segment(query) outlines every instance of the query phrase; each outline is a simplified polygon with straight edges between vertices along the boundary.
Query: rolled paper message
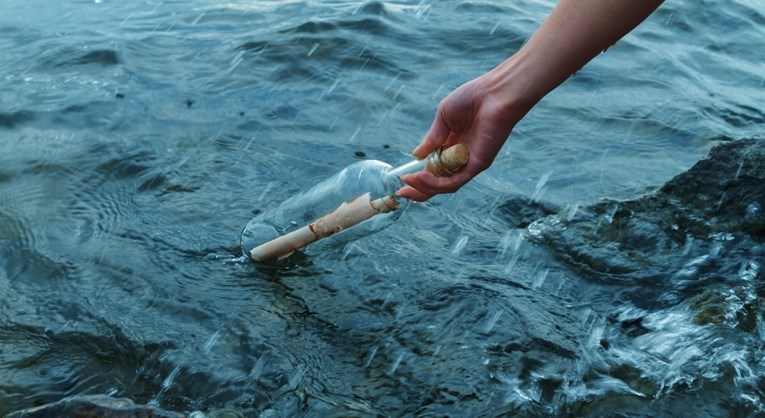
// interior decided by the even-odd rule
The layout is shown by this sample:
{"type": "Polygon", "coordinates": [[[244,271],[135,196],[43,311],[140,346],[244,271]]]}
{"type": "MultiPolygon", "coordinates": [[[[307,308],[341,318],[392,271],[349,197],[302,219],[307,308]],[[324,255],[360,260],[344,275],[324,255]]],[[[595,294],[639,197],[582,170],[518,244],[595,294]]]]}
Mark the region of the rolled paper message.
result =
{"type": "Polygon", "coordinates": [[[351,200],[343,202],[338,208],[307,225],[299,229],[278,237],[254,248],[249,253],[250,257],[257,262],[263,262],[279,260],[287,257],[296,251],[313,242],[354,226],[381,213],[387,213],[398,209],[400,203],[391,195],[378,199],[372,200],[368,192],[351,200]]]}

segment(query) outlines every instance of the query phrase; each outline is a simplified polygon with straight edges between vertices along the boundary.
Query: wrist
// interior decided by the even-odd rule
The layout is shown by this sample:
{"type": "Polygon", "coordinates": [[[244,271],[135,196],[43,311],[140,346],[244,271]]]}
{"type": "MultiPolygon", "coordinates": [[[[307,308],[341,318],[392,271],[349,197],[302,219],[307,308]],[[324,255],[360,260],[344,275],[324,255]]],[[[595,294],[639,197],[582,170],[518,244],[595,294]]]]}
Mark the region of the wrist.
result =
{"type": "Polygon", "coordinates": [[[547,94],[556,86],[548,86],[540,76],[540,70],[534,67],[528,58],[520,51],[507,59],[478,79],[486,96],[493,98],[495,103],[517,122],[547,94]]]}

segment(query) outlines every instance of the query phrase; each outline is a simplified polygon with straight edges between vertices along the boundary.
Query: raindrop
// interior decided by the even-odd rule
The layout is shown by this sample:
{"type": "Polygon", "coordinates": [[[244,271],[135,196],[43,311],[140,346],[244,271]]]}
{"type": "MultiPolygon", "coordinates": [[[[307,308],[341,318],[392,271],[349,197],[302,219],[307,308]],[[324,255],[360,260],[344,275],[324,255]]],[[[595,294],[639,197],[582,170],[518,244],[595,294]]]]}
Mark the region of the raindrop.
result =
{"type": "Polygon", "coordinates": [[[539,180],[532,195],[530,199],[530,203],[533,202],[537,202],[541,198],[544,193],[544,188],[550,177],[553,172],[554,171],[550,171],[542,176],[539,180]]]}
{"type": "Polygon", "coordinates": [[[503,236],[500,241],[498,246],[500,251],[501,255],[506,255],[509,249],[513,255],[516,253],[520,247],[522,240],[522,238],[520,234],[512,230],[508,230],[503,236]]]}
{"type": "Polygon", "coordinates": [[[718,256],[722,248],[722,243],[718,241],[715,241],[712,246],[709,253],[710,257],[714,258],[718,256]]]}
{"type": "Polygon", "coordinates": [[[258,199],[258,201],[263,201],[266,196],[268,196],[268,195],[275,186],[275,182],[269,182],[263,190],[258,199]]]}
{"type": "Polygon", "coordinates": [[[288,386],[290,390],[294,390],[298,385],[304,376],[306,371],[306,368],[304,364],[300,364],[297,369],[295,373],[290,379],[288,383],[288,386]]]}
{"type": "Polygon", "coordinates": [[[538,272],[536,275],[532,284],[532,287],[536,289],[540,288],[543,284],[546,279],[549,272],[549,269],[545,269],[543,270],[538,272]]]}
{"type": "Polygon", "coordinates": [[[394,100],[396,100],[405,86],[404,84],[401,84],[396,93],[394,94],[393,99],[394,100]]]}
{"type": "Polygon", "coordinates": [[[422,0],[415,9],[415,17],[419,20],[423,20],[427,19],[432,11],[430,5],[426,4],[426,0],[422,0]]]}
{"type": "Polygon", "coordinates": [[[723,192],[723,193],[717,205],[717,211],[719,212],[721,208],[721,207],[725,200],[727,196],[727,192],[723,192]]]}
{"type": "Polygon", "coordinates": [[[619,204],[614,204],[616,205],[612,206],[604,216],[604,217],[608,224],[612,224],[615,215],[619,208],[619,204]]]}
{"type": "Polygon", "coordinates": [[[331,124],[329,128],[329,130],[333,130],[336,124],[339,121],[340,117],[341,116],[336,116],[336,117],[331,124]]]}
{"type": "Polygon", "coordinates": [[[444,88],[444,83],[440,84],[436,90],[432,93],[431,98],[432,99],[434,100],[444,88]]]}
{"type": "Polygon", "coordinates": [[[242,62],[245,52],[246,51],[242,50],[237,53],[233,59],[232,59],[230,68],[226,71],[230,72],[232,71],[242,62]]]}
{"type": "Polygon", "coordinates": [[[171,387],[180,371],[180,365],[177,365],[162,383],[162,390],[164,391],[171,387]]]}
{"type": "Polygon", "coordinates": [[[255,365],[251,368],[250,375],[253,380],[257,379],[261,373],[265,365],[266,361],[266,356],[264,353],[257,361],[255,365]]]}
{"type": "Polygon", "coordinates": [[[451,252],[452,255],[457,255],[460,253],[467,243],[469,239],[469,237],[465,235],[463,235],[459,237],[459,238],[452,247],[451,252]]]}
{"type": "Polygon", "coordinates": [[[203,346],[202,350],[204,354],[209,354],[212,348],[219,338],[220,334],[220,330],[218,330],[208,338],[208,339],[203,346]]]}
{"type": "Polygon", "coordinates": [[[491,331],[498,321],[503,314],[505,312],[502,310],[498,310],[500,311],[495,312],[492,316],[488,321],[484,328],[483,332],[486,333],[492,332],[491,331]]]}
{"type": "Polygon", "coordinates": [[[690,251],[693,244],[694,238],[689,234],[687,234],[686,237],[685,243],[681,253],[683,255],[688,255],[690,251]]]}
{"type": "Polygon", "coordinates": [[[402,361],[404,357],[404,352],[402,351],[397,357],[396,359],[391,366],[390,370],[390,374],[394,374],[402,361]]]}
{"type": "Polygon", "coordinates": [[[178,170],[179,169],[191,158],[190,154],[187,154],[178,164],[175,168],[174,170],[178,170]]]}
{"type": "Polygon", "coordinates": [[[341,260],[346,261],[354,252],[357,248],[355,244],[354,243],[350,243],[343,248],[343,252],[341,256],[341,260]]]}
{"type": "Polygon", "coordinates": [[[401,74],[400,70],[395,77],[391,80],[384,90],[386,92],[388,91],[397,80],[401,74]]]}
{"type": "Polygon", "coordinates": [[[383,309],[390,299],[392,295],[392,292],[388,292],[388,293],[383,301],[382,305],[381,303],[380,309],[383,309]]]}
{"type": "Polygon", "coordinates": [[[378,349],[378,346],[374,346],[370,351],[368,357],[368,359],[365,365],[365,368],[369,367],[369,366],[375,357],[377,353],[378,349]]]}
{"type": "Polygon", "coordinates": [[[253,135],[253,136],[243,149],[243,151],[248,151],[250,147],[256,139],[257,137],[257,135],[253,135]]]}
{"type": "Polygon", "coordinates": [[[605,331],[605,324],[603,319],[597,317],[593,317],[588,334],[588,337],[586,345],[589,347],[594,347],[599,346],[605,331]]]}
{"type": "Polygon", "coordinates": [[[497,22],[491,30],[489,34],[490,35],[494,35],[495,31],[496,31],[500,24],[500,22],[497,22]]]}
{"type": "Polygon", "coordinates": [[[319,99],[320,100],[322,99],[326,96],[330,95],[339,84],[341,82],[341,78],[339,76],[328,89],[323,92],[319,99]]]}
{"type": "Polygon", "coordinates": [[[736,174],[734,179],[738,179],[740,175],[744,164],[744,160],[743,160],[739,163],[736,174]]]}
{"type": "Polygon", "coordinates": [[[353,143],[360,132],[362,128],[361,126],[358,126],[352,136],[350,137],[349,142],[352,143],[353,143]]]}
{"type": "Polygon", "coordinates": [[[311,56],[318,48],[320,45],[321,44],[317,42],[316,44],[315,42],[309,51],[307,55],[307,56],[311,56]]]}
{"type": "Polygon", "coordinates": [[[262,55],[267,49],[268,51],[269,45],[266,44],[255,54],[255,58],[260,57],[258,56],[262,55]]]}
{"type": "Polygon", "coordinates": [[[581,314],[583,318],[582,322],[585,324],[590,320],[592,312],[592,310],[590,307],[586,307],[582,310],[582,314],[581,314]]]}
{"type": "Polygon", "coordinates": [[[569,206],[567,211],[566,220],[570,222],[571,221],[572,221],[579,208],[580,204],[579,202],[569,206]]]}
{"type": "Polygon", "coordinates": [[[201,51],[196,54],[195,55],[189,63],[189,65],[193,64],[198,58],[202,53],[202,51],[201,51]]]}
{"type": "Polygon", "coordinates": [[[589,106],[593,99],[597,91],[597,89],[600,79],[600,77],[602,76],[598,75],[594,83],[592,88],[592,92],[589,99],[587,103],[587,106],[589,106]]]}
{"type": "Polygon", "coordinates": [[[203,12],[195,18],[191,23],[192,26],[195,25],[205,16],[206,12],[203,12]]]}

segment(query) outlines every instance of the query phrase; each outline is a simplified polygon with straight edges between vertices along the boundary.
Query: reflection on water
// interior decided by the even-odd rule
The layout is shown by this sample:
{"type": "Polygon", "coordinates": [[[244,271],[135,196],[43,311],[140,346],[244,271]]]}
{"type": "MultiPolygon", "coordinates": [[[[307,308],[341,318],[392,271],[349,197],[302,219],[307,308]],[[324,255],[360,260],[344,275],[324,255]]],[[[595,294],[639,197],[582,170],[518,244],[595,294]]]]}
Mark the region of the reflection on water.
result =
{"type": "Polygon", "coordinates": [[[56,4],[12,1],[13,12],[0,17],[0,44],[4,52],[0,87],[0,415],[71,395],[109,394],[178,411],[236,409],[247,416],[608,415],[754,415],[763,411],[761,334],[762,199],[757,184],[734,190],[759,175],[742,156],[728,172],[714,167],[683,183],[669,183],[661,193],[685,197],[696,178],[718,181],[694,199],[659,201],[639,198],[690,167],[718,142],[761,135],[764,62],[750,51],[763,50],[762,12],[747,2],[673,2],[553,93],[519,125],[494,166],[457,194],[413,206],[390,228],[339,250],[316,255],[291,268],[268,268],[248,263],[239,250],[239,235],[247,220],[364,156],[396,164],[404,161],[430,123],[438,101],[459,84],[486,71],[524,43],[552,3],[394,1],[390,2],[169,2],[56,4]]]}

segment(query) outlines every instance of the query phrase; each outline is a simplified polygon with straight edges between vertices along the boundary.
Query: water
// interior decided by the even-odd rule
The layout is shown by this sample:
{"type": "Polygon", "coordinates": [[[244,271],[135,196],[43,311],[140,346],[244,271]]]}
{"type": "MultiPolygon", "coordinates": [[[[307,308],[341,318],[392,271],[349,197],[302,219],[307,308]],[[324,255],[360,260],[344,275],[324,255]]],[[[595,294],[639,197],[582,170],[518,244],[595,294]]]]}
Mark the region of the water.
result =
{"type": "MultiPolygon", "coordinates": [[[[727,140],[762,135],[765,69],[765,17],[761,1],[669,1],[643,25],[552,93],[516,129],[492,168],[456,194],[413,206],[390,228],[340,251],[319,255],[293,269],[264,269],[241,258],[238,235],[249,218],[364,156],[395,164],[404,162],[430,124],[438,101],[455,87],[491,68],[523,44],[554,4],[550,2],[454,2],[230,1],[53,2],[11,0],[0,20],[0,308],[0,415],[74,394],[108,394],[179,411],[235,409],[248,416],[349,416],[654,415],[748,416],[763,413],[762,321],[758,303],[763,249],[738,235],[690,236],[671,255],[652,248],[664,238],[651,223],[638,225],[630,248],[651,257],[644,262],[674,279],[624,277],[632,263],[591,250],[587,256],[612,270],[564,262],[579,240],[555,242],[555,225],[531,223],[567,207],[557,220],[577,220],[599,199],[631,200],[655,189],[702,158],[713,145],[727,140]],[[712,301],[723,307],[712,324],[693,316],[694,305],[712,301]],[[710,277],[709,270],[726,272],[726,280],[710,277]]],[[[610,205],[596,221],[604,233],[618,234],[623,213],[610,205]]],[[[763,202],[748,202],[750,216],[759,216],[763,202]]],[[[710,205],[726,207],[724,195],[710,205]]]]}

